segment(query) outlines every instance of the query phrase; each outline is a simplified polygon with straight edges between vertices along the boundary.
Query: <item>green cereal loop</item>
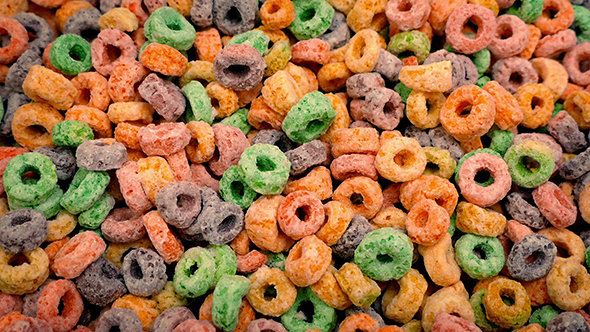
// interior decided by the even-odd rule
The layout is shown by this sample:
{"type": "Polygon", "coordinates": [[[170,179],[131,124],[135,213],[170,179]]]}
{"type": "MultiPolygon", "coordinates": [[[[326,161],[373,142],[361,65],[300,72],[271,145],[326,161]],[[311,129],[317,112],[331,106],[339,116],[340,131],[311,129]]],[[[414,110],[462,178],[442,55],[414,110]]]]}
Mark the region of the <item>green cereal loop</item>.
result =
{"type": "Polygon", "coordinates": [[[501,271],[504,266],[505,260],[504,250],[500,241],[494,237],[487,237],[474,234],[465,234],[455,243],[455,258],[461,269],[474,279],[481,280],[497,275],[501,271]],[[478,257],[475,253],[475,249],[483,252],[483,258],[478,257]]]}
{"type": "Polygon", "coordinates": [[[545,328],[550,320],[561,313],[561,311],[552,305],[545,305],[540,307],[539,307],[532,312],[529,319],[529,324],[538,324],[545,328]]]}
{"type": "Polygon", "coordinates": [[[193,44],[196,37],[196,30],[190,22],[174,9],[170,7],[161,7],[154,11],[145,23],[144,28],[144,34],[149,41],[170,46],[179,50],[187,50],[193,47],[193,44]]]}
{"type": "Polygon", "coordinates": [[[520,1],[516,1],[514,5],[510,7],[506,10],[506,14],[515,15],[522,19],[525,23],[530,24],[534,23],[541,15],[543,11],[543,0],[524,0],[520,1]]]}
{"type": "Polygon", "coordinates": [[[281,322],[289,332],[306,332],[309,328],[314,328],[324,332],[328,332],[333,330],[336,324],[337,318],[336,310],[325,303],[308,287],[298,289],[298,293],[295,301],[291,308],[281,316],[281,322]],[[301,303],[309,301],[313,304],[314,313],[310,323],[306,318],[304,313],[299,310],[301,303]]]}
{"type": "Polygon", "coordinates": [[[270,39],[265,33],[260,30],[251,30],[232,37],[226,46],[237,44],[243,44],[251,46],[257,50],[261,55],[265,55],[268,49],[270,39]]]}
{"type": "MultiPolygon", "coordinates": [[[[455,169],[455,183],[458,184],[459,182],[459,172],[462,165],[467,159],[476,154],[482,153],[486,153],[502,158],[502,154],[501,156],[498,152],[489,148],[482,148],[484,149],[480,149],[473,151],[472,151],[464,155],[459,161],[455,169]]],[[[476,183],[484,187],[486,187],[494,183],[494,179],[491,177],[485,182],[481,183],[476,181],[476,183]]]]}
{"type": "Polygon", "coordinates": [[[71,182],[67,191],[60,200],[62,207],[72,214],[78,214],[90,208],[97,201],[98,201],[106,189],[110,180],[110,177],[107,172],[101,171],[92,171],[80,168],[79,168],[71,182]]]}
{"type": "Polygon", "coordinates": [[[429,39],[423,33],[413,30],[415,31],[407,31],[396,34],[391,38],[386,50],[397,56],[402,60],[410,56],[411,55],[406,55],[408,51],[414,54],[420,64],[428,57],[431,45],[429,39]]]}
{"type": "Polygon", "coordinates": [[[210,245],[206,248],[213,253],[215,257],[216,269],[214,280],[212,287],[216,287],[215,286],[223,276],[228,275],[232,275],[236,274],[237,270],[237,258],[235,252],[227,245],[210,245]]]}
{"type": "MultiPolygon", "coordinates": [[[[477,70],[480,77],[487,71],[491,63],[491,52],[486,48],[483,49],[473,54],[467,55],[472,61],[476,67],[477,70]]],[[[450,52],[456,53],[453,47],[449,44],[445,42],[444,49],[450,52]]],[[[464,34],[470,38],[475,38],[476,34],[471,33],[464,34]]]]}
{"type": "Polygon", "coordinates": [[[4,185],[6,193],[13,201],[19,205],[30,206],[39,204],[48,198],[53,192],[57,184],[57,177],[56,168],[50,158],[42,154],[33,152],[15,156],[7,165],[4,174],[4,185]],[[40,179],[33,183],[25,183],[22,178],[23,174],[32,171],[39,175],[40,179]]]}
{"type": "Polygon", "coordinates": [[[230,126],[235,127],[239,129],[246,135],[247,135],[251,128],[250,124],[248,121],[248,109],[243,108],[238,110],[229,116],[222,119],[219,123],[230,126]]]}
{"type": "Polygon", "coordinates": [[[269,251],[263,251],[263,253],[267,256],[267,260],[266,265],[270,267],[271,268],[277,268],[284,272],[285,270],[286,255],[282,252],[278,253],[274,253],[269,251]]]}
{"type": "Polygon", "coordinates": [[[218,282],[213,293],[212,308],[212,320],[214,325],[218,328],[225,331],[233,331],[239,322],[239,310],[242,304],[242,298],[249,292],[251,281],[247,278],[243,276],[233,275],[225,275],[218,282]]]}
{"type": "Polygon", "coordinates": [[[336,117],[337,114],[327,97],[319,91],[314,91],[307,94],[294,106],[290,110],[285,117],[282,124],[282,128],[286,135],[293,141],[299,143],[307,143],[317,138],[326,132],[336,117]]]}
{"type": "Polygon", "coordinates": [[[413,253],[413,244],[407,235],[393,228],[381,228],[370,233],[365,236],[355,251],[354,256],[354,263],[361,269],[364,274],[373,279],[379,281],[387,281],[401,278],[408,272],[412,265],[413,253]]]}
{"type": "Polygon", "coordinates": [[[56,146],[70,148],[79,146],[86,141],[95,139],[92,129],[87,123],[80,121],[65,120],[56,124],[53,129],[52,136],[52,141],[56,146]]]}
{"type": "Polygon", "coordinates": [[[453,237],[457,229],[456,226],[456,213],[454,212],[450,217],[450,225],[447,232],[453,237]]]}
{"type": "Polygon", "coordinates": [[[234,203],[243,209],[247,209],[254,201],[258,195],[245,181],[242,176],[239,167],[234,165],[227,169],[224,173],[219,183],[219,191],[221,196],[225,201],[234,203]]]}
{"type": "Polygon", "coordinates": [[[497,152],[503,157],[510,146],[512,141],[514,137],[514,133],[510,131],[504,130],[499,129],[497,126],[493,126],[488,132],[485,136],[490,137],[491,141],[489,148],[497,152]]]}
{"type": "Polygon", "coordinates": [[[287,65],[291,58],[291,50],[289,44],[285,41],[278,41],[271,47],[267,55],[263,57],[265,61],[266,65],[264,72],[264,76],[267,77],[274,75],[278,71],[284,69],[287,65]]]}
{"type": "Polygon", "coordinates": [[[89,229],[96,229],[100,226],[114,206],[115,204],[115,200],[109,193],[105,192],[98,200],[94,205],[87,210],[81,213],[78,217],[78,223],[82,226],[89,229]]]}
{"type": "Polygon", "coordinates": [[[211,101],[205,89],[201,83],[197,81],[192,81],[184,86],[182,90],[189,103],[185,116],[187,123],[191,121],[204,121],[211,125],[213,119],[212,106],[211,101]]]}
{"type": "Polygon", "coordinates": [[[456,167],[457,163],[451,156],[449,151],[445,149],[441,149],[434,147],[424,147],[423,150],[426,155],[427,159],[427,166],[422,174],[427,175],[433,175],[448,179],[453,175],[456,167]],[[430,167],[429,164],[433,164],[437,167],[430,167]]]}
{"type": "MultiPolygon", "coordinates": [[[[404,84],[401,82],[400,82],[395,85],[394,90],[399,94],[402,99],[403,103],[407,103],[407,100],[412,91],[412,89],[408,87],[404,84]]],[[[405,109],[404,107],[404,111],[405,113],[405,109]]]]}
{"type": "Polygon", "coordinates": [[[487,76],[482,76],[480,77],[479,77],[476,83],[476,86],[483,88],[484,85],[491,81],[491,79],[487,76]]]}
{"type": "Polygon", "coordinates": [[[57,185],[54,190],[51,194],[46,200],[39,204],[34,206],[29,206],[21,205],[13,201],[11,197],[7,195],[7,200],[10,210],[25,209],[34,209],[42,212],[46,219],[50,219],[52,217],[56,215],[60,212],[62,208],[60,204],[60,200],[63,195],[63,190],[57,185]]]}
{"type": "Polygon", "coordinates": [[[288,180],[291,164],[289,160],[286,156],[278,147],[268,144],[254,144],[243,152],[238,163],[242,177],[246,184],[256,192],[265,195],[271,195],[280,194],[283,190],[288,180]]]}
{"type": "Polygon", "coordinates": [[[181,296],[194,298],[203,295],[208,291],[215,281],[216,267],[215,257],[213,252],[203,247],[194,247],[185,251],[175,268],[175,273],[173,279],[175,289],[181,296]]]}
{"type": "Polygon", "coordinates": [[[474,312],[475,316],[475,322],[477,326],[481,328],[482,331],[489,331],[500,330],[501,328],[492,322],[488,320],[486,314],[486,310],[483,304],[483,298],[487,289],[482,289],[474,293],[471,297],[469,301],[474,312]]]}
{"type": "Polygon", "coordinates": [[[66,75],[77,75],[84,72],[88,72],[92,67],[91,48],[91,44],[83,38],[74,34],[66,34],[56,38],[49,51],[49,56],[51,64],[66,75]],[[75,60],[72,56],[76,56],[79,60],[75,60]]]}
{"type": "Polygon", "coordinates": [[[555,163],[553,159],[552,150],[543,143],[531,140],[527,140],[515,145],[511,146],[506,153],[504,158],[509,167],[509,171],[512,177],[512,181],[517,185],[526,188],[534,188],[549,180],[555,168],[555,163]],[[525,165],[526,159],[533,159],[540,165],[538,169],[531,170],[525,165]]]}
{"type": "Polygon", "coordinates": [[[578,43],[589,42],[590,40],[590,10],[582,6],[577,5],[573,5],[574,13],[574,24],[573,24],[576,28],[573,30],[576,32],[578,43]]]}
{"type": "Polygon", "coordinates": [[[295,19],[288,28],[298,40],[304,40],[319,37],[327,31],[331,25],[335,11],[333,7],[325,0],[316,0],[312,1],[306,0],[292,0],[295,10],[295,19]]]}

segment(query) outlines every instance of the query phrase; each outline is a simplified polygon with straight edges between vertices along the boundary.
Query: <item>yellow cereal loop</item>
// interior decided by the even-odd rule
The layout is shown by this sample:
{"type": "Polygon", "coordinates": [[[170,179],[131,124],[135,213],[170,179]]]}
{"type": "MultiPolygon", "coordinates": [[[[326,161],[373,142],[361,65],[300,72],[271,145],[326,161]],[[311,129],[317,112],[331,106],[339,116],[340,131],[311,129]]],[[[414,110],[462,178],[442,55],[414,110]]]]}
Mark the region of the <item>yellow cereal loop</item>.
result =
{"type": "Polygon", "coordinates": [[[59,110],[67,110],[72,106],[77,95],[78,91],[72,83],[62,75],[44,67],[39,65],[32,66],[23,83],[23,89],[25,94],[30,98],[35,101],[48,104],[59,110]]]}
{"type": "Polygon", "coordinates": [[[99,20],[99,25],[101,30],[108,29],[117,29],[123,31],[131,32],[137,30],[139,27],[139,21],[136,15],[128,9],[123,7],[118,7],[110,10],[101,16],[99,20]]]}
{"type": "Polygon", "coordinates": [[[398,77],[400,81],[409,88],[419,90],[430,92],[444,92],[452,88],[452,66],[450,61],[443,61],[432,64],[415,66],[403,66],[398,77]]]}
{"type": "Polygon", "coordinates": [[[48,235],[45,241],[52,242],[64,238],[74,230],[78,223],[76,216],[71,214],[64,209],[60,211],[57,215],[47,221],[48,227],[48,235]]]}
{"type": "Polygon", "coordinates": [[[6,252],[0,246],[0,291],[9,294],[22,295],[22,294],[34,292],[49,276],[49,259],[46,253],[43,249],[39,248],[27,252],[23,252],[18,254],[6,252]],[[28,262],[22,263],[23,258],[18,256],[22,254],[28,262]]]}
{"type": "Polygon", "coordinates": [[[155,196],[163,187],[170,183],[175,181],[174,173],[164,158],[160,157],[150,157],[146,158],[138,159],[138,171],[141,178],[141,183],[144,190],[150,201],[155,204],[155,196]]]}
{"type": "Polygon", "coordinates": [[[149,332],[155,320],[160,313],[156,308],[156,302],[152,300],[146,298],[128,294],[114,301],[111,307],[114,308],[122,308],[129,309],[135,312],[139,318],[139,319],[142,324],[144,332],[149,332]]]}
{"type": "Polygon", "coordinates": [[[300,100],[297,83],[291,75],[284,70],[280,70],[265,81],[261,92],[264,100],[268,106],[281,115],[286,115],[291,108],[300,100]]]}

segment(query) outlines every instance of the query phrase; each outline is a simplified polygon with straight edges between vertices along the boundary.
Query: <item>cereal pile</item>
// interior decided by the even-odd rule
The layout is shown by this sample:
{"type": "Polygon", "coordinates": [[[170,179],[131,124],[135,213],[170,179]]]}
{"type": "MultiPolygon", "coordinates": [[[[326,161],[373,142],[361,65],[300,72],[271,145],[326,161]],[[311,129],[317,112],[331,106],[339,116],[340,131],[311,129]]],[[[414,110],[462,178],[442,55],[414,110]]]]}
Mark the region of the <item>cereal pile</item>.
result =
{"type": "Polygon", "coordinates": [[[590,136],[590,0],[287,0],[4,0],[0,5],[0,195],[0,332],[231,332],[459,332],[492,331],[549,332],[590,331],[590,249],[590,136]]]}

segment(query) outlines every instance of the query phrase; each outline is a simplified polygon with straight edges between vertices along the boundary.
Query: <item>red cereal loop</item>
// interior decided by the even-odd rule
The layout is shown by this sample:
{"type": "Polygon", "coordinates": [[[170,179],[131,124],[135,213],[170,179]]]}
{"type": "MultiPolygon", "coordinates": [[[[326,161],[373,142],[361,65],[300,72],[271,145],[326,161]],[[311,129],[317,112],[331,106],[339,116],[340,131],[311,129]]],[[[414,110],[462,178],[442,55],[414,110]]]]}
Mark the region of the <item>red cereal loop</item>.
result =
{"type": "Polygon", "coordinates": [[[577,215],[577,209],[575,204],[569,200],[562,190],[557,185],[552,182],[548,181],[537,187],[532,193],[534,201],[545,218],[556,228],[563,229],[571,225],[576,221],[577,215]]]}
{"type": "Polygon", "coordinates": [[[192,177],[192,173],[190,168],[185,150],[182,149],[174,153],[166,156],[165,158],[173,172],[174,176],[177,181],[191,181],[192,177]]]}
{"type": "Polygon", "coordinates": [[[168,156],[184,149],[189,144],[191,137],[191,133],[184,123],[178,122],[174,122],[170,123],[164,123],[157,125],[151,124],[145,127],[140,128],[137,134],[141,148],[149,156],[168,156]]]}
{"type": "Polygon", "coordinates": [[[139,215],[144,213],[152,207],[153,205],[149,199],[142,186],[137,162],[133,161],[128,161],[120,168],[115,172],[120,186],[121,192],[129,208],[134,212],[139,215]]]}
{"type": "Polygon", "coordinates": [[[216,179],[210,174],[208,169],[204,165],[200,164],[195,164],[193,163],[190,167],[192,176],[192,180],[197,186],[201,186],[210,188],[219,193],[219,180],[216,179]]]}
{"type": "Polygon", "coordinates": [[[146,232],[143,223],[142,216],[138,215],[129,208],[119,208],[111,211],[104,221],[101,225],[101,230],[106,239],[111,242],[118,243],[129,243],[140,239],[145,236],[146,232]]]}
{"type": "Polygon", "coordinates": [[[385,7],[385,13],[390,23],[403,31],[415,30],[423,26],[430,15],[431,7],[428,0],[390,0],[385,7]]]}
{"type": "Polygon", "coordinates": [[[4,47],[0,47],[0,64],[9,64],[17,60],[20,55],[29,47],[29,39],[27,31],[23,25],[16,20],[8,17],[0,16],[0,36],[7,33],[9,36],[10,43],[4,47]]]}
{"type": "Polygon", "coordinates": [[[267,256],[260,252],[256,250],[252,250],[245,255],[237,255],[237,270],[241,273],[251,273],[256,271],[267,262],[267,256]]]}
{"type": "Polygon", "coordinates": [[[91,44],[92,62],[93,66],[97,72],[104,76],[110,76],[114,68],[120,63],[124,61],[134,61],[137,57],[137,50],[131,37],[122,31],[117,29],[106,29],[101,31],[91,44]],[[120,53],[119,57],[113,50],[113,48],[117,49],[120,53]]]}
{"type": "Polygon", "coordinates": [[[50,324],[54,332],[65,332],[69,331],[75,327],[84,309],[84,305],[82,297],[78,291],[75,284],[69,280],[61,279],[49,283],[42,291],[38,301],[37,310],[37,317],[46,321],[50,324]],[[63,310],[59,309],[60,303],[63,303],[63,310]]]}
{"type": "Polygon", "coordinates": [[[184,248],[181,242],[176,235],[172,231],[165,221],[157,211],[150,211],[143,216],[143,222],[148,235],[154,247],[167,264],[178,261],[184,252],[184,248]]]}
{"type": "Polygon", "coordinates": [[[72,279],[80,275],[88,266],[102,255],[106,248],[106,243],[94,231],[86,231],[76,235],[67,242],[57,253],[51,266],[56,275],[68,279],[72,279]]]}
{"type": "Polygon", "coordinates": [[[300,190],[287,195],[284,200],[279,206],[277,212],[277,221],[282,231],[288,236],[295,240],[299,240],[306,236],[311,235],[318,231],[324,222],[324,213],[323,204],[316,195],[311,192],[300,190]]]}
{"type": "Polygon", "coordinates": [[[493,11],[485,7],[477,5],[468,4],[457,8],[451,14],[448,19],[445,30],[446,34],[447,42],[458,52],[469,54],[475,53],[488,46],[495,34],[496,30],[496,20],[493,11]],[[465,25],[470,20],[478,26],[477,34],[475,38],[471,39],[465,35],[462,31],[465,25]]]}
{"type": "Polygon", "coordinates": [[[248,140],[241,130],[235,127],[222,124],[216,124],[212,126],[215,142],[217,149],[209,162],[209,167],[212,173],[220,177],[230,166],[237,165],[243,151],[251,145],[248,140]]]}
{"type": "Polygon", "coordinates": [[[297,43],[292,46],[291,49],[292,62],[298,65],[308,65],[316,63],[317,64],[324,65],[328,63],[330,58],[330,46],[327,42],[317,38],[313,38],[315,39],[304,40],[297,43]]]}

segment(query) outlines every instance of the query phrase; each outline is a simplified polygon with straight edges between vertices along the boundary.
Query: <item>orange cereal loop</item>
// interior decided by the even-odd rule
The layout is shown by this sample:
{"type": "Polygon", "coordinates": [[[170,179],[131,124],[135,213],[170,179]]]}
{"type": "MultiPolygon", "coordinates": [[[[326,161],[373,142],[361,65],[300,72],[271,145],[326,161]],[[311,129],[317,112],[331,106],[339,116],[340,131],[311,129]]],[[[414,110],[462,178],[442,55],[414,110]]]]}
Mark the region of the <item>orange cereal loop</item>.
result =
{"type": "Polygon", "coordinates": [[[335,63],[330,63],[323,66],[318,72],[317,77],[319,86],[323,91],[330,92],[338,91],[346,86],[346,80],[353,75],[344,62],[337,62],[335,63]]]}
{"type": "Polygon", "coordinates": [[[527,128],[534,129],[547,125],[548,122],[551,118],[554,108],[553,96],[550,90],[545,85],[541,84],[527,83],[520,87],[514,96],[517,100],[523,113],[524,117],[521,125],[527,128]]]}
{"type": "Polygon", "coordinates": [[[33,100],[39,102],[48,104],[59,110],[66,110],[71,107],[78,92],[74,86],[67,78],[40,65],[32,66],[23,83],[22,87],[26,95],[33,100]]]}
{"type": "Polygon", "coordinates": [[[19,13],[30,11],[32,12],[33,11],[29,9],[29,2],[26,0],[15,0],[11,1],[7,2],[9,3],[4,2],[0,7],[0,16],[4,16],[11,17],[19,13]]]}
{"type": "MultiPolygon", "coordinates": [[[[55,22],[60,32],[62,31],[68,19],[75,14],[82,10],[87,9],[94,8],[89,2],[85,1],[75,1],[59,0],[51,6],[46,7],[59,7],[61,4],[61,7],[55,11],[55,22]]],[[[42,2],[53,2],[53,0],[36,0],[35,3],[45,7],[42,2]]]]}
{"type": "Polygon", "coordinates": [[[574,9],[571,3],[567,0],[544,0],[543,5],[543,11],[538,19],[534,23],[541,31],[545,35],[555,34],[560,31],[569,28],[574,21],[574,9]],[[550,12],[556,12],[556,15],[551,15],[550,12]]]}
{"type": "Polygon", "coordinates": [[[15,311],[0,317],[0,331],[4,331],[8,326],[17,321],[25,319],[27,316],[24,315],[17,311],[15,311]]]}
{"type": "Polygon", "coordinates": [[[570,94],[576,91],[584,90],[584,88],[578,85],[571,83],[568,82],[566,86],[566,88],[562,94],[559,99],[559,101],[564,102],[570,94]]]}
{"type": "Polygon", "coordinates": [[[412,242],[422,245],[434,245],[446,234],[450,224],[450,220],[449,215],[446,210],[431,199],[422,199],[412,207],[407,216],[406,221],[406,228],[409,236],[412,242]]]}
{"type": "Polygon", "coordinates": [[[527,25],[529,30],[530,36],[526,46],[524,50],[519,54],[517,56],[528,60],[531,59],[531,58],[534,53],[541,38],[542,34],[540,29],[534,25],[533,24],[529,24],[527,25]]]}
{"type": "MultiPolygon", "coordinates": [[[[246,298],[242,298],[242,304],[239,310],[238,317],[238,324],[232,332],[245,332],[249,324],[255,319],[256,313],[246,298]]],[[[201,306],[199,310],[199,320],[204,320],[208,321],[212,323],[213,321],[212,312],[213,294],[211,294],[206,297],[201,306]]],[[[221,331],[219,328],[217,331],[221,331]]]]}
{"type": "Polygon", "coordinates": [[[452,66],[450,61],[442,61],[426,65],[412,66],[403,66],[399,75],[399,80],[409,88],[431,92],[444,92],[450,90],[452,87],[452,66]],[[437,80],[432,80],[432,77],[437,77],[437,80]]]}
{"type": "Polygon", "coordinates": [[[143,332],[149,332],[155,320],[160,313],[156,308],[156,302],[152,300],[146,298],[133,295],[127,294],[114,301],[111,306],[111,308],[121,308],[130,309],[136,313],[143,327],[143,332]]]}
{"type": "Polygon", "coordinates": [[[177,50],[167,45],[151,43],[144,50],[140,57],[141,63],[147,68],[153,71],[169,76],[180,76],[184,73],[188,63],[187,58],[177,50]]]}
{"type": "Polygon", "coordinates": [[[65,115],[65,120],[81,121],[86,123],[90,126],[93,131],[95,139],[106,138],[111,138],[113,135],[112,125],[106,113],[105,113],[100,110],[93,107],[77,105],[68,110],[65,115]]]}
{"type": "Polygon", "coordinates": [[[284,196],[299,190],[309,191],[315,194],[321,200],[329,199],[332,195],[332,179],[330,171],[325,166],[317,166],[305,176],[298,179],[294,179],[290,178],[287,183],[283,192],[284,196]]]}
{"type": "Polygon", "coordinates": [[[109,95],[113,102],[124,102],[141,101],[143,100],[139,94],[138,90],[137,90],[140,83],[151,71],[142,65],[144,64],[134,60],[125,60],[118,63],[114,68],[109,78],[107,86],[109,95]]]}
{"type": "Polygon", "coordinates": [[[307,72],[303,69],[306,67],[299,66],[289,62],[286,67],[285,70],[294,80],[297,84],[295,85],[295,89],[297,94],[300,99],[306,94],[311,91],[309,86],[310,82],[307,72]]]}
{"type": "Polygon", "coordinates": [[[146,158],[147,156],[143,151],[139,150],[131,149],[127,149],[128,159],[128,161],[133,161],[137,162],[139,159],[146,158]]]}
{"type": "Polygon", "coordinates": [[[580,128],[581,130],[585,130],[590,129],[590,119],[588,115],[590,114],[590,93],[584,90],[574,91],[575,92],[570,93],[564,103],[564,108],[569,115],[572,116],[580,128]]]}
{"type": "Polygon", "coordinates": [[[438,292],[429,297],[422,311],[422,327],[425,332],[431,332],[435,319],[438,314],[443,312],[456,315],[471,322],[475,322],[475,317],[474,312],[467,298],[464,297],[454,292],[438,292]]]}
{"type": "Polygon", "coordinates": [[[476,234],[481,236],[496,237],[505,232],[506,220],[505,216],[490,209],[483,208],[471,203],[465,202],[460,202],[457,207],[456,214],[456,227],[463,232],[476,234]]]}
{"type": "Polygon", "coordinates": [[[67,279],[72,279],[78,277],[88,266],[102,255],[106,248],[106,243],[94,231],[84,231],[71,238],[58,252],[55,257],[51,267],[57,276],[67,279]]]}
{"type": "Polygon", "coordinates": [[[375,165],[380,175],[385,178],[393,182],[406,182],[418,178],[424,171],[426,167],[427,161],[426,155],[419,144],[415,139],[404,137],[388,139],[380,148],[376,158],[375,165]]]}
{"type": "Polygon", "coordinates": [[[553,96],[553,101],[557,102],[564,92],[567,87],[568,81],[568,74],[564,66],[556,60],[545,58],[536,58],[531,60],[533,67],[537,72],[542,80],[542,84],[546,86],[551,92],[553,96]]]}
{"type": "Polygon", "coordinates": [[[334,276],[334,273],[338,270],[331,264],[321,278],[315,283],[310,286],[311,290],[323,301],[330,306],[339,310],[344,310],[352,305],[352,303],[343,291],[334,276]]]}
{"type": "Polygon", "coordinates": [[[278,208],[284,200],[283,196],[277,195],[275,196],[263,196],[254,201],[245,214],[245,229],[252,242],[258,247],[263,250],[268,250],[274,252],[281,252],[289,249],[293,245],[294,241],[283,232],[278,225],[277,216],[277,212],[278,208]]]}
{"type": "Polygon", "coordinates": [[[140,123],[134,122],[120,122],[116,127],[114,132],[114,136],[115,140],[121,143],[130,149],[141,150],[141,146],[137,137],[137,132],[138,134],[140,128],[144,127],[145,125],[140,123]]]}
{"type": "Polygon", "coordinates": [[[300,100],[298,84],[288,72],[284,70],[278,70],[275,74],[265,80],[262,90],[262,96],[266,104],[273,110],[283,116],[285,116],[290,109],[300,100]]]}
{"type": "Polygon", "coordinates": [[[333,196],[333,200],[341,203],[347,206],[353,210],[355,214],[361,215],[367,219],[373,218],[381,208],[383,203],[383,197],[381,189],[377,182],[369,178],[361,176],[345,179],[334,192],[333,196]]]}
{"type": "Polygon", "coordinates": [[[372,317],[365,313],[358,313],[346,317],[339,325],[338,332],[353,332],[357,331],[370,332],[376,332],[380,328],[380,324],[372,317]]]}
{"type": "Polygon", "coordinates": [[[165,156],[165,158],[169,165],[175,177],[176,181],[191,181],[192,175],[186,154],[186,150],[182,149],[178,151],[169,155],[165,156]]]}
{"type": "Polygon", "coordinates": [[[399,197],[402,204],[408,211],[419,201],[426,198],[433,200],[446,209],[450,216],[454,211],[458,201],[459,195],[453,184],[449,180],[433,175],[422,175],[414,180],[402,184],[400,188],[400,195],[399,197]]]}
{"type": "Polygon", "coordinates": [[[38,103],[29,103],[18,108],[14,114],[12,122],[12,132],[17,143],[31,150],[43,146],[53,146],[52,135],[53,129],[56,124],[64,120],[63,116],[54,108],[48,104],[38,103]]]}
{"type": "Polygon", "coordinates": [[[188,0],[167,0],[169,6],[171,7],[184,16],[187,17],[190,15],[190,10],[192,5],[192,1],[188,0]]]}
{"type": "Polygon", "coordinates": [[[553,227],[549,227],[538,231],[537,233],[545,236],[551,240],[558,248],[558,253],[555,262],[566,260],[582,264],[585,259],[585,247],[581,238],[570,230],[566,229],[557,229],[553,227]]]}
{"type": "Polygon", "coordinates": [[[386,227],[390,227],[402,229],[406,229],[406,224],[407,214],[403,211],[395,207],[391,206],[380,210],[374,218],[370,220],[370,222],[374,229],[378,229],[386,227]]]}
{"type": "Polygon", "coordinates": [[[332,147],[331,151],[334,158],[337,158],[342,155],[354,153],[363,154],[369,154],[376,155],[380,148],[379,135],[376,129],[372,128],[347,128],[335,131],[332,136],[332,147]]]}
{"type": "Polygon", "coordinates": [[[207,85],[206,90],[207,94],[211,100],[212,107],[218,112],[217,118],[224,118],[229,116],[238,110],[238,97],[236,92],[224,86],[217,82],[212,82],[207,85]]]}
{"type": "Polygon", "coordinates": [[[357,0],[350,11],[347,15],[347,22],[349,26],[354,32],[358,32],[364,29],[371,29],[377,31],[382,30],[388,22],[384,12],[387,1],[385,0],[357,0]]]}
{"type": "Polygon", "coordinates": [[[422,256],[424,261],[424,265],[427,272],[434,284],[445,287],[454,284],[460,280],[462,270],[455,261],[455,255],[451,237],[448,233],[443,235],[443,236],[439,242],[432,246],[418,246],[418,251],[422,256]]]}
{"type": "Polygon", "coordinates": [[[532,281],[522,281],[522,284],[529,296],[532,306],[540,306],[546,304],[552,304],[553,302],[550,297],[548,293],[547,280],[547,275],[540,278],[532,281]]]}
{"type": "Polygon", "coordinates": [[[244,255],[248,254],[251,242],[250,238],[249,238],[246,230],[244,229],[231,241],[229,245],[236,254],[237,255],[244,255]]]}
{"type": "Polygon", "coordinates": [[[245,107],[249,104],[260,95],[261,90],[263,86],[262,81],[255,86],[255,87],[250,90],[239,91],[235,91],[237,95],[238,99],[238,107],[241,108],[245,107]]]}
{"type": "Polygon", "coordinates": [[[481,140],[480,137],[477,137],[472,140],[469,141],[459,142],[463,153],[467,154],[468,153],[483,148],[483,145],[481,140]]]}
{"type": "Polygon", "coordinates": [[[524,115],[516,98],[497,82],[495,81],[490,81],[483,86],[483,90],[489,93],[495,100],[496,113],[494,122],[501,130],[509,130],[516,127],[522,122],[524,115]]]}
{"type": "Polygon", "coordinates": [[[267,105],[262,96],[260,96],[252,101],[248,115],[248,121],[250,125],[259,130],[270,129],[282,130],[282,122],[285,116],[277,112],[267,105]]]}
{"type": "MultiPolygon", "coordinates": [[[[44,250],[48,256],[50,268],[53,264],[55,256],[59,251],[70,239],[70,238],[66,236],[62,239],[55,241],[54,241],[47,245],[47,246],[44,250]]],[[[55,274],[51,268],[50,269],[50,275],[54,275],[55,274]]]]}
{"type": "Polygon", "coordinates": [[[221,38],[218,30],[212,27],[202,31],[196,32],[196,37],[194,42],[194,46],[197,52],[198,58],[200,60],[209,62],[213,62],[217,54],[221,51],[222,47],[221,38]]]}
{"type": "Polygon", "coordinates": [[[325,133],[318,138],[326,143],[331,143],[334,132],[340,129],[344,129],[349,127],[351,120],[346,104],[343,100],[336,95],[331,93],[325,95],[330,101],[337,114],[335,119],[325,133]]]}
{"type": "Polygon", "coordinates": [[[347,229],[354,215],[354,211],[346,205],[337,201],[332,201],[324,204],[324,210],[326,217],[326,222],[318,231],[315,235],[329,246],[335,245],[347,229]]]}
{"type": "Polygon", "coordinates": [[[428,287],[428,283],[424,277],[416,269],[410,269],[406,274],[397,281],[392,280],[383,294],[382,301],[384,315],[388,318],[401,323],[406,323],[410,321],[419,310],[424,298],[428,287]]]}
{"type": "Polygon", "coordinates": [[[332,256],[332,249],[314,235],[310,235],[303,238],[290,249],[289,254],[285,262],[285,274],[297,287],[306,287],[315,283],[322,277],[330,264],[332,256]]]}
{"type": "Polygon", "coordinates": [[[191,135],[191,139],[186,148],[186,152],[192,163],[204,163],[211,159],[215,151],[214,138],[214,134],[210,125],[203,121],[192,121],[187,124],[187,127],[191,135]]]}
{"type": "Polygon", "coordinates": [[[484,90],[474,85],[469,85],[458,88],[451,93],[440,111],[440,121],[444,128],[456,139],[461,142],[471,141],[477,137],[482,136],[493,126],[496,114],[495,99],[488,93],[484,90]]]}
{"type": "Polygon", "coordinates": [[[346,61],[345,60],[345,55],[347,51],[348,47],[348,44],[345,45],[337,49],[331,50],[330,53],[330,58],[329,63],[342,62],[346,61]]]}
{"type": "Polygon", "coordinates": [[[178,261],[184,252],[184,248],[181,242],[175,234],[170,229],[165,221],[157,211],[150,211],[143,216],[143,222],[147,233],[154,247],[167,264],[178,261]]]}
{"type": "MultiPolygon", "coordinates": [[[[144,0],[122,0],[121,4],[121,8],[124,8],[134,16],[136,24],[136,26],[141,25],[143,26],[145,22],[149,17],[149,13],[147,9],[145,9],[144,0]]],[[[118,18],[119,24],[121,20],[122,22],[121,18],[118,18]]]]}
{"type": "Polygon", "coordinates": [[[107,79],[98,73],[96,72],[87,72],[85,73],[81,73],[72,79],[71,81],[75,88],[78,89],[78,93],[74,101],[74,105],[82,105],[97,108],[105,112],[111,101],[107,88],[107,79]]]}
{"type": "Polygon", "coordinates": [[[289,26],[295,19],[295,10],[294,6],[290,0],[269,0],[262,5],[260,9],[260,17],[263,25],[270,29],[283,29],[289,26]]]}
{"type": "Polygon", "coordinates": [[[435,0],[430,2],[431,7],[431,11],[428,20],[435,34],[440,36],[444,35],[447,20],[450,15],[455,9],[459,7],[467,4],[467,0],[435,0]]]}
{"type": "Polygon", "coordinates": [[[167,184],[175,181],[172,170],[164,158],[155,156],[153,157],[143,158],[138,161],[138,171],[141,177],[141,183],[150,201],[155,204],[155,196],[167,184]]]}
{"type": "Polygon", "coordinates": [[[145,102],[117,102],[113,103],[109,106],[107,114],[110,121],[115,124],[118,124],[122,122],[138,122],[142,124],[150,124],[153,120],[154,109],[151,105],[145,102]]]}

